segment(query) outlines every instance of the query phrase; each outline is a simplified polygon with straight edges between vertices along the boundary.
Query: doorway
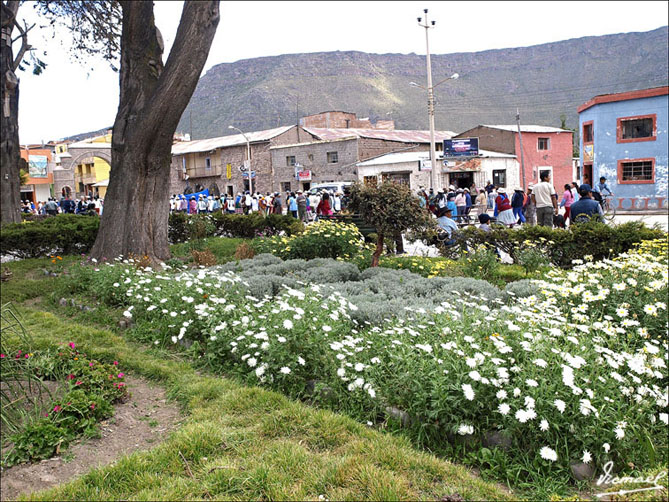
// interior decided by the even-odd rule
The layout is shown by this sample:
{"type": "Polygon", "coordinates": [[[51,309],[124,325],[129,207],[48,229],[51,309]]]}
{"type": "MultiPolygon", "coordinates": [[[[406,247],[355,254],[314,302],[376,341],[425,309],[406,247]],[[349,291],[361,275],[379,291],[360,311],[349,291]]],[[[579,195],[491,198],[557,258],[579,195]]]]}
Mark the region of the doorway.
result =
{"type": "Polygon", "coordinates": [[[589,163],[583,165],[583,176],[582,183],[590,184],[592,187],[593,173],[593,165],[589,163]]]}
{"type": "Polygon", "coordinates": [[[453,185],[457,188],[470,188],[474,183],[474,171],[469,171],[467,172],[455,172],[449,173],[449,185],[453,185]]]}

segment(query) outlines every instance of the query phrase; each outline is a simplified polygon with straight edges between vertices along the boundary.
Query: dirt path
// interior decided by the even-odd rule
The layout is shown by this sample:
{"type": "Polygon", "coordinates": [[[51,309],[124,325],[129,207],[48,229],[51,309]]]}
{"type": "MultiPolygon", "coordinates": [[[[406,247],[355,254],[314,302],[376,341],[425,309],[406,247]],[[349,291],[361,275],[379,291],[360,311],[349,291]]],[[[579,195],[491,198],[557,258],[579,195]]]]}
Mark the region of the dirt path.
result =
{"type": "Polygon", "coordinates": [[[48,488],[70,480],[87,472],[93,468],[110,464],[122,456],[138,450],[148,450],[167,437],[168,433],[178,425],[180,418],[179,410],[175,404],[167,402],[164,389],[154,385],[148,381],[127,375],[126,380],[132,396],[128,402],[115,406],[115,415],[100,424],[101,438],[82,440],[73,444],[59,456],[33,464],[18,465],[2,471],[0,475],[0,500],[15,500],[19,495],[48,488]]]}

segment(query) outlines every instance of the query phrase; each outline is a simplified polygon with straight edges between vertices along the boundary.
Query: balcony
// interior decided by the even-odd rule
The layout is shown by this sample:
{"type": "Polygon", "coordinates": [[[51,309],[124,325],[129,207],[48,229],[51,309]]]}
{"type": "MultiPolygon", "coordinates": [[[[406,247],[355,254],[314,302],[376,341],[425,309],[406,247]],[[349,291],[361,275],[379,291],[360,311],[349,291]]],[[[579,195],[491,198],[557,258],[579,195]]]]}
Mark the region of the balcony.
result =
{"type": "Polygon", "coordinates": [[[203,166],[190,169],[187,169],[186,172],[189,178],[197,178],[217,176],[221,176],[223,172],[223,166],[219,165],[215,165],[208,169],[203,166]]]}
{"type": "Polygon", "coordinates": [[[95,184],[97,181],[95,174],[85,174],[83,175],[76,175],[75,178],[75,182],[78,183],[82,183],[85,185],[91,184],[95,184]]]}

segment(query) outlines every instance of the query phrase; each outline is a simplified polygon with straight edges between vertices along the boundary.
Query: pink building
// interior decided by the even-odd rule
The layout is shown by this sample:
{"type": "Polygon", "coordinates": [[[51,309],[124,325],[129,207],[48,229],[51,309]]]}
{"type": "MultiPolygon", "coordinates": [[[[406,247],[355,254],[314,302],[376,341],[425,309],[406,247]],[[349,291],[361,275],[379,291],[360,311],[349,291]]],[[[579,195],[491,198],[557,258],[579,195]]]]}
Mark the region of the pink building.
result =
{"type": "MultiPolygon", "coordinates": [[[[522,145],[522,159],[521,156],[520,139],[517,125],[480,125],[456,136],[455,138],[466,138],[475,137],[479,138],[479,149],[516,155],[519,167],[523,162],[524,166],[524,178],[526,187],[537,183],[542,172],[549,171],[557,193],[561,195],[564,185],[573,181],[573,131],[553,127],[534,125],[521,125],[522,145]]],[[[521,171],[517,176],[509,176],[522,181],[522,168],[518,167],[521,171]]],[[[517,187],[506,187],[512,189],[517,187]]]]}

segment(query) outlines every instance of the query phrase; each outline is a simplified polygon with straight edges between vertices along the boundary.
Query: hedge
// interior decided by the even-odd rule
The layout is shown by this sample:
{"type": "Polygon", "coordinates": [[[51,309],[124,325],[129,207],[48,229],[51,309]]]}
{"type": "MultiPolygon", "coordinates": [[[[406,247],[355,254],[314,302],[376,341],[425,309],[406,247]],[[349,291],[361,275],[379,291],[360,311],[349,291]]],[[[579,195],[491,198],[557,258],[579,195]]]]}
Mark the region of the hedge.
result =
{"type": "Polygon", "coordinates": [[[58,254],[71,254],[88,252],[94,243],[99,225],[99,217],[68,214],[64,214],[56,216],[3,225],[0,230],[0,254],[11,254],[20,258],[27,258],[58,254]]]}
{"type": "Polygon", "coordinates": [[[459,238],[460,246],[465,244],[470,249],[474,249],[480,244],[493,245],[509,254],[516,263],[519,251],[527,248],[527,242],[532,242],[536,248],[540,249],[554,265],[564,268],[572,267],[574,259],[583,259],[584,256],[591,255],[595,261],[616,256],[629,250],[636,244],[644,240],[667,239],[667,233],[658,228],[650,228],[641,222],[635,221],[610,226],[599,222],[594,221],[570,226],[568,229],[556,229],[540,226],[523,226],[513,229],[494,227],[491,232],[485,232],[472,226],[461,230],[459,238]]]}
{"type": "MultiPolygon", "coordinates": [[[[21,258],[28,258],[58,254],[70,254],[87,253],[94,244],[99,226],[99,217],[68,214],[60,214],[56,216],[40,216],[18,223],[3,225],[0,230],[0,254],[9,254],[21,258]]],[[[265,217],[257,212],[249,215],[235,214],[224,214],[219,212],[208,215],[188,215],[181,213],[174,213],[169,216],[169,234],[170,244],[219,235],[223,236],[249,238],[266,235],[275,235],[281,232],[291,235],[301,232],[304,228],[303,224],[291,216],[283,215],[271,215],[265,217]]]]}

